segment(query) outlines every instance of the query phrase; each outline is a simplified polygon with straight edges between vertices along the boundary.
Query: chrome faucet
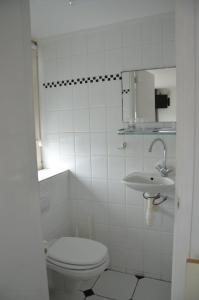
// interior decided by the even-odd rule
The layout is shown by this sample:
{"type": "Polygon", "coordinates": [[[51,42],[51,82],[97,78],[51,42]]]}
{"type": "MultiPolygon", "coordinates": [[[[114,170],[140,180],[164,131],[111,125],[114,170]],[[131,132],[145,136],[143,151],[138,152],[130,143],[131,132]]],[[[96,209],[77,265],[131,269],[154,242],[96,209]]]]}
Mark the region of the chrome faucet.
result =
{"type": "Polygon", "coordinates": [[[164,156],[163,164],[158,164],[156,167],[156,169],[160,172],[161,176],[166,177],[172,170],[167,168],[166,161],[167,152],[167,148],[165,143],[161,138],[158,138],[154,139],[150,145],[149,150],[147,151],[152,152],[153,147],[156,142],[160,142],[163,146],[163,158],[164,156]]]}

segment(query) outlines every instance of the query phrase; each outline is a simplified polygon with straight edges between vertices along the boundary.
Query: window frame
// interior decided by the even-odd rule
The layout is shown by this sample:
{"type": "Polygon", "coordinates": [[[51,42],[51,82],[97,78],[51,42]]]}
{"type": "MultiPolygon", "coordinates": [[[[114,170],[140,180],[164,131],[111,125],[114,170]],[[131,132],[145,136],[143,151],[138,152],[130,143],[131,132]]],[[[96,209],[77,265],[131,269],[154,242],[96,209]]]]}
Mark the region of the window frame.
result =
{"type": "Polygon", "coordinates": [[[37,169],[39,170],[43,169],[42,149],[41,128],[41,123],[40,104],[39,83],[39,74],[38,53],[38,45],[36,41],[32,41],[32,68],[32,74],[33,94],[33,102],[34,110],[35,130],[35,141],[36,147],[37,165],[37,169]]]}

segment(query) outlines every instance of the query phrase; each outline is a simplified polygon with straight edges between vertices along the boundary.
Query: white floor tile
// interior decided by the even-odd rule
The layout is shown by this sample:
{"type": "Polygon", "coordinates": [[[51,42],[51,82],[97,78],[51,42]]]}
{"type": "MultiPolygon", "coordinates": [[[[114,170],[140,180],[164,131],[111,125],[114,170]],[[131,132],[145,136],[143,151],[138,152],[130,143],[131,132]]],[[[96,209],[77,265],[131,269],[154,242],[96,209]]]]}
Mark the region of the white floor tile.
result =
{"type": "Polygon", "coordinates": [[[93,289],[95,293],[96,294],[105,297],[111,298],[117,300],[129,300],[131,297],[135,288],[137,280],[133,275],[130,275],[122,273],[110,271],[105,271],[101,276],[97,282],[93,289]]]}
{"type": "Polygon", "coordinates": [[[171,298],[171,284],[166,282],[161,281],[147,278],[144,278],[139,281],[134,295],[133,300],[170,300],[171,298]]]}

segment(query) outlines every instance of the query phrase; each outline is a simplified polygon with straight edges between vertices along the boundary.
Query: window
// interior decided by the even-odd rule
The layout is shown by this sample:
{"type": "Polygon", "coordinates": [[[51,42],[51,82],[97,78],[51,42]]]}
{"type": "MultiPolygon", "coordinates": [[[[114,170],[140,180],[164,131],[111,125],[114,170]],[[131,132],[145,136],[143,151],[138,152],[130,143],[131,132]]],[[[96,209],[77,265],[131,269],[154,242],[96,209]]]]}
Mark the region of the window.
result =
{"type": "Polygon", "coordinates": [[[38,47],[36,42],[32,42],[32,62],[33,68],[32,66],[33,74],[33,98],[34,106],[35,126],[35,138],[36,146],[37,162],[37,166],[39,170],[43,168],[42,162],[41,139],[41,132],[40,115],[40,111],[39,92],[39,87],[38,68],[38,47]]]}

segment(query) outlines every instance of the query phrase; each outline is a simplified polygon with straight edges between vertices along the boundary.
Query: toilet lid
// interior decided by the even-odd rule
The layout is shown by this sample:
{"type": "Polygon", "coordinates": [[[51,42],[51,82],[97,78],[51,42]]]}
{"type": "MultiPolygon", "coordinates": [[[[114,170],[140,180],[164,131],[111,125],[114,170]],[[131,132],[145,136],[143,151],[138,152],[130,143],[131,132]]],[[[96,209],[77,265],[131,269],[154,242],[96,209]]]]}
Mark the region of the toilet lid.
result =
{"type": "Polygon", "coordinates": [[[100,263],[104,260],[107,255],[108,251],[106,247],[102,244],[96,241],[91,240],[82,238],[70,237],[62,237],[54,242],[48,249],[48,255],[47,253],[48,258],[59,262],[74,265],[84,266],[95,265],[100,263]]]}

